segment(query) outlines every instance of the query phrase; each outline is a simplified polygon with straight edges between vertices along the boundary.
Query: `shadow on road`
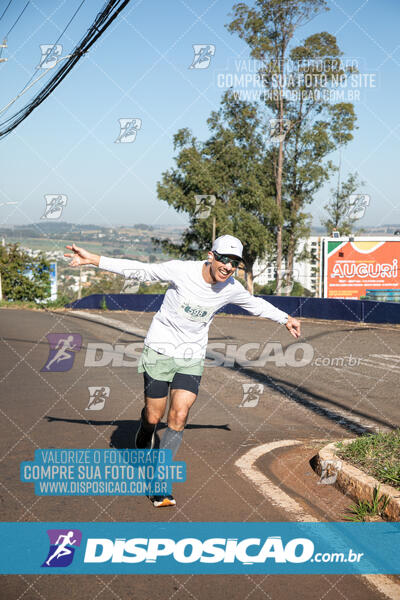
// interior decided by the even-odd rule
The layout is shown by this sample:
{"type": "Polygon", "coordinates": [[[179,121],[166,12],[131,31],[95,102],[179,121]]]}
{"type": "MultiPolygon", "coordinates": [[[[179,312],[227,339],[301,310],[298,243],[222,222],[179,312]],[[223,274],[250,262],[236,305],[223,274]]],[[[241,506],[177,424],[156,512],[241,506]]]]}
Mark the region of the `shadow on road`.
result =
{"type": "Polygon", "coordinates": [[[224,367],[247,376],[282,394],[288,399],[330,420],[335,422],[346,430],[362,435],[366,433],[371,433],[370,429],[365,427],[356,421],[344,416],[339,413],[334,411],[335,408],[348,411],[361,418],[365,418],[378,424],[393,430],[397,429],[398,425],[375,416],[369,415],[359,410],[354,409],[329,397],[314,393],[305,387],[291,382],[258,372],[249,368],[238,366],[240,365],[228,366],[224,367]],[[333,407],[332,410],[319,404],[321,401],[333,407]]]}
{"type": "MultiPolygon", "coordinates": [[[[81,419],[74,419],[53,417],[49,415],[44,418],[49,422],[63,422],[82,425],[103,426],[116,426],[116,428],[112,433],[110,439],[110,447],[118,449],[133,449],[135,436],[137,430],[139,426],[139,420],[103,420],[81,419]]],[[[185,429],[219,429],[229,431],[231,430],[228,424],[222,425],[209,425],[187,424],[185,429]]],[[[160,423],[158,427],[157,432],[161,431],[162,429],[166,428],[166,424],[160,423]]],[[[156,434],[156,443],[155,447],[159,448],[159,436],[156,434]]]]}

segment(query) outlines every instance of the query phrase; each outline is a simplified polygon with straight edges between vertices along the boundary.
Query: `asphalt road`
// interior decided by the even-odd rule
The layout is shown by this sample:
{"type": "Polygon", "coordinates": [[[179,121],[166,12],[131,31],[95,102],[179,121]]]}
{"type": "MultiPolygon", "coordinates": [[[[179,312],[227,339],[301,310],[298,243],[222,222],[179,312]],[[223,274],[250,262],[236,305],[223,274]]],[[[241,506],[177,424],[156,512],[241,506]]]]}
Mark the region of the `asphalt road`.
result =
{"type": "MultiPolygon", "coordinates": [[[[130,356],[123,354],[126,344],[141,344],[144,338],[64,312],[57,313],[2,309],[0,313],[1,341],[0,354],[2,393],[0,450],[2,459],[0,500],[3,521],[289,521],[294,519],[284,508],[265,499],[234,464],[251,448],[278,440],[298,440],[303,443],[296,449],[283,447],[260,460],[260,467],[276,484],[319,521],[341,521],[350,501],[330,486],[321,486],[308,463],[319,447],[329,441],[351,437],[366,431],[389,430],[400,425],[397,385],[400,362],[400,339],[398,328],[303,320],[302,346],[294,354],[293,341],[285,329],[269,321],[246,317],[216,317],[211,329],[209,358],[198,399],[194,405],[178,457],[189,465],[187,482],[175,485],[176,509],[155,510],[146,497],[37,497],[32,484],[19,482],[19,462],[32,459],[35,448],[131,448],[142,404],[142,380],[130,356]],[[65,332],[82,335],[82,346],[68,372],[42,372],[50,349],[45,335],[65,332]],[[88,412],[89,386],[107,386],[111,390],[102,410],[88,412]],[[110,363],[104,367],[88,366],[88,351],[95,344],[108,344],[110,363]]],[[[364,578],[353,576],[72,576],[40,576],[3,576],[1,597],[5,600],[89,599],[198,600],[217,598],[281,600],[295,598],[303,600],[360,599],[383,599],[383,595],[364,578]]],[[[106,316],[123,321],[136,330],[146,330],[153,315],[111,312],[106,316]]]]}

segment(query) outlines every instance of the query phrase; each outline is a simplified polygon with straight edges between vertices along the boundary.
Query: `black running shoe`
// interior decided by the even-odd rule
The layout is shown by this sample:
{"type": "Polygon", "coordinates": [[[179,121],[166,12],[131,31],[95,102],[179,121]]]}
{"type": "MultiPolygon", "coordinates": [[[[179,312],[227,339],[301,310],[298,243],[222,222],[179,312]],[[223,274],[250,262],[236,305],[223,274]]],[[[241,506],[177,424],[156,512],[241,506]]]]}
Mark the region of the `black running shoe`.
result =
{"type": "Polygon", "coordinates": [[[135,438],[135,449],[153,449],[155,444],[155,438],[156,426],[154,426],[153,431],[145,431],[143,427],[143,414],[144,408],[142,411],[140,423],[139,428],[136,433],[135,438]]]}
{"type": "Polygon", "coordinates": [[[155,496],[151,497],[151,501],[153,502],[153,506],[157,508],[161,507],[165,507],[176,506],[176,501],[171,494],[166,496],[155,496]]]}

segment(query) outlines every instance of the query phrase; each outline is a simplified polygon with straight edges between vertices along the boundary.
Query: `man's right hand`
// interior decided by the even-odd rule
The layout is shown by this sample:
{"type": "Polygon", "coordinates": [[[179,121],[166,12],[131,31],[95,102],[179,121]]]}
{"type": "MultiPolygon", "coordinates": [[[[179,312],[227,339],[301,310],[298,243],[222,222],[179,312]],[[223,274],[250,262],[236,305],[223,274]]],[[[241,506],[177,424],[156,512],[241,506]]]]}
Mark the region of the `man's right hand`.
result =
{"type": "Polygon", "coordinates": [[[70,245],[65,246],[68,250],[72,250],[72,253],[65,253],[64,256],[71,259],[70,266],[76,267],[74,266],[90,265],[99,266],[100,255],[93,254],[82,248],[78,247],[74,244],[70,245]]]}
{"type": "Polygon", "coordinates": [[[285,325],[288,330],[293,337],[298,338],[300,337],[301,333],[301,325],[300,321],[294,318],[289,315],[288,320],[285,325]]]}

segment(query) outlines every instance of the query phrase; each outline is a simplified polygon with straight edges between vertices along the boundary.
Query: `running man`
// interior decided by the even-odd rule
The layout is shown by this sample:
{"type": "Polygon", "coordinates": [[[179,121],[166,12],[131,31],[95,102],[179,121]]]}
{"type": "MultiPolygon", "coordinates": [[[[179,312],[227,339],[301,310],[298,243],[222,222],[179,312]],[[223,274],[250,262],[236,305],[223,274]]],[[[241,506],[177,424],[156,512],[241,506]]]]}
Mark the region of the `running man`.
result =
{"type": "Polygon", "coordinates": [[[46,562],[47,565],[50,566],[50,562],[55,558],[60,558],[63,556],[71,554],[71,549],[66,546],[70,545],[74,545],[77,541],[72,539],[73,535],[73,531],[69,531],[67,535],[60,535],[55,543],[58,546],[53,554],[46,562]]]}
{"type": "Polygon", "coordinates": [[[93,406],[100,403],[104,404],[107,397],[106,391],[106,387],[102,387],[102,388],[95,390],[91,398],[90,399],[87,407],[86,410],[91,410],[93,406]]]}
{"type": "Polygon", "coordinates": [[[76,349],[76,347],[73,343],[74,339],[74,335],[70,335],[65,339],[60,339],[55,348],[57,351],[56,353],[46,366],[47,371],[53,363],[58,363],[64,360],[71,359],[69,352],[73,351],[73,353],[76,349]]]}
{"type": "MultiPolygon", "coordinates": [[[[243,246],[239,239],[229,235],[223,235],[216,239],[206,261],[187,261],[173,260],[158,264],[149,264],[131,260],[110,258],[93,254],[74,245],[66,247],[73,252],[64,255],[72,259],[70,265],[75,266],[92,264],[102,269],[130,277],[137,271],[137,277],[149,281],[166,281],[170,283],[160,309],[154,316],[144,342],[144,349],[137,369],[143,373],[145,402],[141,415],[140,426],[135,439],[136,448],[154,448],[156,427],[166,412],[168,393],[170,388],[170,404],[167,417],[167,428],[160,442],[160,449],[171,449],[173,457],[179,449],[190,409],[196,399],[204,366],[210,324],[216,312],[228,303],[239,305],[253,315],[270,319],[286,326],[291,335],[297,339],[300,335],[300,322],[261,298],[254,297],[232,276],[242,260],[243,246]]],[[[173,506],[177,503],[172,496],[156,496],[152,499],[155,507],[173,506]]]]}

